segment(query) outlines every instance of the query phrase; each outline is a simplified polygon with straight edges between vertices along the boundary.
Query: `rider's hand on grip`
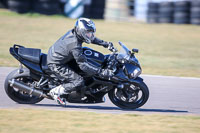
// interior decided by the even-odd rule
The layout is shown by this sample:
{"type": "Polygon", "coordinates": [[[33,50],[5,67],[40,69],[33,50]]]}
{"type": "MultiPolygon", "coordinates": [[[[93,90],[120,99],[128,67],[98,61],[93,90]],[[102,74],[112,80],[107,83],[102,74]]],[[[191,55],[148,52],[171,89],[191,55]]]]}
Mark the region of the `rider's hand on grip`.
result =
{"type": "Polygon", "coordinates": [[[109,46],[109,42],[105,41],[101,41],[103,42],[100,42],[100,46],[101,44],[104,48],[108,48],[109,46]]]}
{"type": "Polygon", "coordinates": [[[103,77],[112,77],[114,74],[112,70],[108,69],[100,69],[99,75],[103,77]]]}
{"type": "Polygon", "coordinates": [[[108,48],[111,52],[115,52],[116,49],[114,47],[112,42],[109,42],[108,44],[108,48]]]}

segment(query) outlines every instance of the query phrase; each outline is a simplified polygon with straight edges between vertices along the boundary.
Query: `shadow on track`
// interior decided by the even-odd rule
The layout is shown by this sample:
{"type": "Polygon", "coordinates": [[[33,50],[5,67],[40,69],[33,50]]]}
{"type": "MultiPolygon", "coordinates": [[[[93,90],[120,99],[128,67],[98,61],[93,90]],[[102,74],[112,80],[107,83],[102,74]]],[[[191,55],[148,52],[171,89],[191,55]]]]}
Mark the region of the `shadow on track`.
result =
{"type": "Polygon", "coordinates": [[[50,104],[34,104],[33,106],[49,107],[60,107],[64,108],[77,109],[85,109],[105,111],[105,110],[110,111],[125,111],[123,112],[127,111],[131,111],[146,112],[150,112],[154,113],[152,112],[168,113],[188,113],[188,111],[181,110],[177,110],[161,109],[141,109],[143,108],[135,109],[121,109],[117,107],[100,106],[89,106],[85,105],[87,106],[73,105],[68,105],[64,107],[60,105],[50,104]]]}

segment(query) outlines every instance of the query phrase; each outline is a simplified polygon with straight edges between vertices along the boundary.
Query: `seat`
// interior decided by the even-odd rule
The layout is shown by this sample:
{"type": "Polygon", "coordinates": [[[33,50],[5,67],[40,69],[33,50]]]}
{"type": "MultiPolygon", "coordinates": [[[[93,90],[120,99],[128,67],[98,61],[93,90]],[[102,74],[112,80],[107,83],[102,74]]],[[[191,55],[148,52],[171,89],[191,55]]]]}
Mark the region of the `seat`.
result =
{"type": "Polygon", "coordinates": [[[18,52],[19,56],[20,56],[24,59],[29,61],[33,63],[39,64],[40,62],[41,50],[40,49],[30,48],[19,47],[18,52]]]}

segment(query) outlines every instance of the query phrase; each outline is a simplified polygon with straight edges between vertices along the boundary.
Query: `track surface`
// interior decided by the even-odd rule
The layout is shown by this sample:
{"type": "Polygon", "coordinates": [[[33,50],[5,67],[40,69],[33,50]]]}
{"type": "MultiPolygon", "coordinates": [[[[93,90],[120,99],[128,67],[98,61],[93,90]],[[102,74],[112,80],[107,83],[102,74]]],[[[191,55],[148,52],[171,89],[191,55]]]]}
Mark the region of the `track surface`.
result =
{"type": "Polygon", "coordinates": [[[105,97],[107,102],[98,104],[68,104],[67,107],[62,107],[56,104],[54,101],[46,99],[37,104],[33,105],[26,105],[18,104],[8,98],[4,90],[4,81],[9,72],[10,72],[16,68],[0,67],[0,108],[42,108],[46,109],[67,110],[72,110],[85,111],[103,113],[158,113],[189,114],[195,114],[200,115],[200,78],[192,78],[170,77],[158,76],[142,75],[145,82],[148,86],[150,91],[150,97],[146,104],[140,108],[135,110],[122,110],[111,103],[107,96],[105,97]]]}

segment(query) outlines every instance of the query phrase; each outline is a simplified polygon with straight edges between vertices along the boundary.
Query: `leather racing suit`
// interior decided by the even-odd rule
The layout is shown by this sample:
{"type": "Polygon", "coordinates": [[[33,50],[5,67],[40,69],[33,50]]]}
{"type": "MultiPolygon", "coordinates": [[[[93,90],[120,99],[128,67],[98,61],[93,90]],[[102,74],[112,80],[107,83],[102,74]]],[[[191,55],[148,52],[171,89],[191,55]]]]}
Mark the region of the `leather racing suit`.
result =
{"type": "MultiPolygon", "coordinates": [[[[65,93],[70,92],[76,90],[76,89],[84,87],[84,81],[82,76],[77,73],[71,68],[68,66],[68,62],[75,59],[76,62],[81,70],[91,75],[96,74],[97,74],[100,68],[98,68],[88,61],[83,53],[82,45],[83,41],[80,40],[76,35],[74,31],[74,29],[72,29],[54,43],[50,48],[47,55],[47,64],[49,68],[60,80],[65,81],[62,85],[65,89],[65,93]]],[[[94,44],[100,45],[105,47],[106,48],[108,47],[108,43],[104,41],[97,38],[96,38],[91,42],[94,44]]]]}

